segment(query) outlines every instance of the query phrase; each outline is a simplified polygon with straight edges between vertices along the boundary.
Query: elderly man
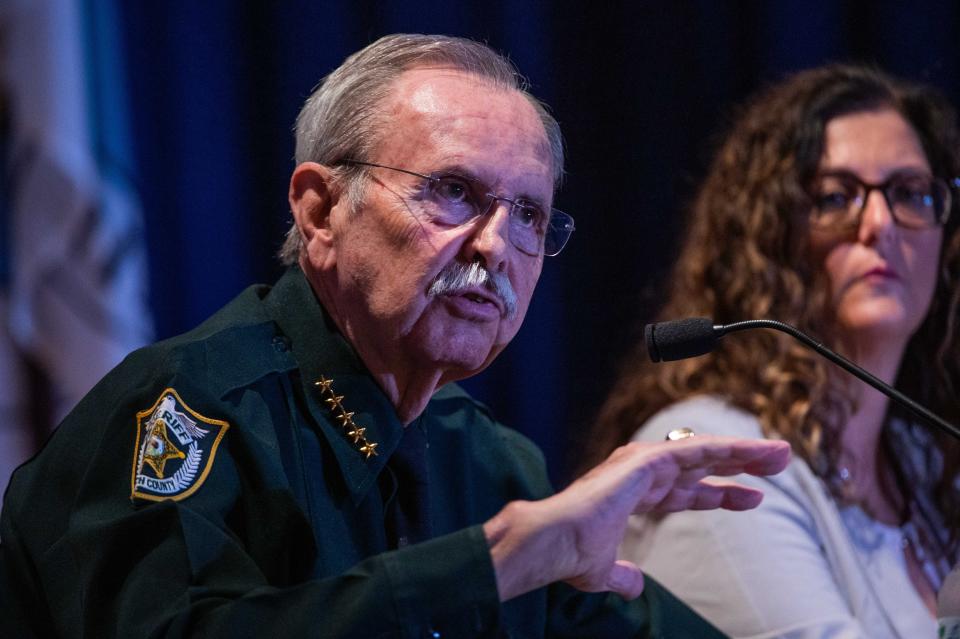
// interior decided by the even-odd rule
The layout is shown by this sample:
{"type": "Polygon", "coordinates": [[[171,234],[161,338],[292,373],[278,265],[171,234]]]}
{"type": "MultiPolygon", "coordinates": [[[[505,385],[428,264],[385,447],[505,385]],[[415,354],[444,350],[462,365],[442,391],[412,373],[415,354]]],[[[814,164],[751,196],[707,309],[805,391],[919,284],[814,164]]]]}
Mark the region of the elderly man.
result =
{"type": "Polygon", "coordinates": [[[193,332],[133,353],[79,404],[38,457],[15,474],[4,504],[2,534],[7,579],[40,635],[102,637],[497,637],[710,636],[716,631],[627,563],[614,558],[629,513],[690,508],[751,508],[761,496],[748,488],[702,480],[709,475],[779,472],[789,453],[784,443],[707,438],[625,447],[564,491],[551,495],[540,454],[530,442],[502,426],[451,382],[480,372],[506,346],[522,322],[545,257],[561,251],[574,220],[550,206],[563,165],[559,126],[521,86],[511,65],[481,44],[448,37],[391,35],[350,57],[310,96],[297,121],[297,163],[288,190],[294,223],[282,254],[290,269],[274,287],[252,287],[193,332]]]}

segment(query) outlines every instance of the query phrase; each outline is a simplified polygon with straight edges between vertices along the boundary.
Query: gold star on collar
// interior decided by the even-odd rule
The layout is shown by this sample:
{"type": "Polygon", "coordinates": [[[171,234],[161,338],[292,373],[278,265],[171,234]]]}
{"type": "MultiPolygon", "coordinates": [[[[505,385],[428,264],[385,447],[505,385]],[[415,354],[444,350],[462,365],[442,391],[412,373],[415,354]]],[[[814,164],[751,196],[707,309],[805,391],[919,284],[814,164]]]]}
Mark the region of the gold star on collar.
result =
{"type": "Polygon", "coordinates": [[[345,432],[352,442],[367,459],[379,455],[376,451],[378,443],[369,441],[365,436],[366,429],[356,425],[353,419],[354,412],[347,411],[342,404],[344,396],[336,394],[332,386],[334,380],[322,376],[313,383],[319,390],[321,396],[345,432]]]}
{"type": "Polygon", "coordinates": [[[332,379],[328,379],[321,375],[320,379],[314,382],[315,386],[319,387],[321,392],[329,392],[331,389],[332,379]]]}

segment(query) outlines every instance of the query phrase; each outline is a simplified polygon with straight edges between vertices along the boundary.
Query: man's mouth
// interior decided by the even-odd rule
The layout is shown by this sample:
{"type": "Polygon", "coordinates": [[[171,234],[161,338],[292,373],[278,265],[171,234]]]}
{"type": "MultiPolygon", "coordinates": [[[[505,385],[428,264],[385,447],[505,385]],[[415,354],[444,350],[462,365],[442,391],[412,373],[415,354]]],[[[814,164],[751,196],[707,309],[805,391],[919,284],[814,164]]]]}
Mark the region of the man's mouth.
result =
{"type": "Polygon", "coordinates": [[[474,293],[465,293],[464,296],[468,299],[477,303],[492,303],[484,298],[474,293]]]}
{"type": "Polygon", "coordinates": [[[504,306],[501,300],[495,295],[488,292],[475,289],[463,290],[450,293],[451,296],[457,296],[462,297],[476,304],[494,306],[501,315],[504,313],[504,306]]]}
{"type": "Polygon", "coordinates": [[[459,301],[463,312],[472,315],[477,313],[489,319],[496,316],[502,318],[512,318],[517,309],[517,299],[510,282],[505,274],[491,272],[478,262],[463,264],[459,262],[452,262],[436,276],[427,291],[427,296],[443,296],[453,302],[459,301]]]}

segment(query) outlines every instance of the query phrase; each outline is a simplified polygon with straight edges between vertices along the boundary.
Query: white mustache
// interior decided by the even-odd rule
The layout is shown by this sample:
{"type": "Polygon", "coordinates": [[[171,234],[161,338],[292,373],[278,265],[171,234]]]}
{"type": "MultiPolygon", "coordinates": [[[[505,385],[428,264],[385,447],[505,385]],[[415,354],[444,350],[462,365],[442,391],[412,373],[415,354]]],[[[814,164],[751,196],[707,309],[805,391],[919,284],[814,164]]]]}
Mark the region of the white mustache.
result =
{"type": "Polygon", "coordinates": [[[455,294],[473,287],[481,287],[498,297],[503,306],[505,317],[510,318],[514,316],[517,310],[517,297],[507,276],[500,273],[492,273],[477,261],[466,264],[454,261],[443,268],[429,288],[428,293],[432,296],[448,294],[455,294]]]}

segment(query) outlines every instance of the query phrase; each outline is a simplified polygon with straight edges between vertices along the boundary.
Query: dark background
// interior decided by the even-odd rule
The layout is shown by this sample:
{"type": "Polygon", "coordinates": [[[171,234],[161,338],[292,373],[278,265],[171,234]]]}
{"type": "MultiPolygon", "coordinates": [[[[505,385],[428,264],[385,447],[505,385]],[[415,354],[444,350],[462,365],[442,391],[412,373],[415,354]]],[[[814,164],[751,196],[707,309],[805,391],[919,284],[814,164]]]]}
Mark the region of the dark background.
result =
{"type": "Polygon", "coordinates": [[[790,72],[831,61],[867,61],[902,76],[938,85],[956,104],[960,95],[960,8],[956,2],[681,1],[552,3],[531,1],[257,2],[179,0],[118,3],[127,61],[140,187],[146,215],[151,271],[151,303],[160,339],[193,327],[252,282],[271,282],[282,270],[274,258],[288,224],[287,181],[293,166],[292,122],[311,88],[349,54],[384,34],[396,32],[444,33],[476,38],[507,54],[531,81],[533,93],[551,105],[567,141],[567,179],[555,205],[576,217],[577,230],[561,257],[548,259],[524,327],[514,342],[490,369],[464,384],[505,422],[530,436],[544,449],[557,484],[568,481],[583,434],[626,352],[653,313],[682,228],[683,210],[738,102],[759,87],[790,72]]]}

